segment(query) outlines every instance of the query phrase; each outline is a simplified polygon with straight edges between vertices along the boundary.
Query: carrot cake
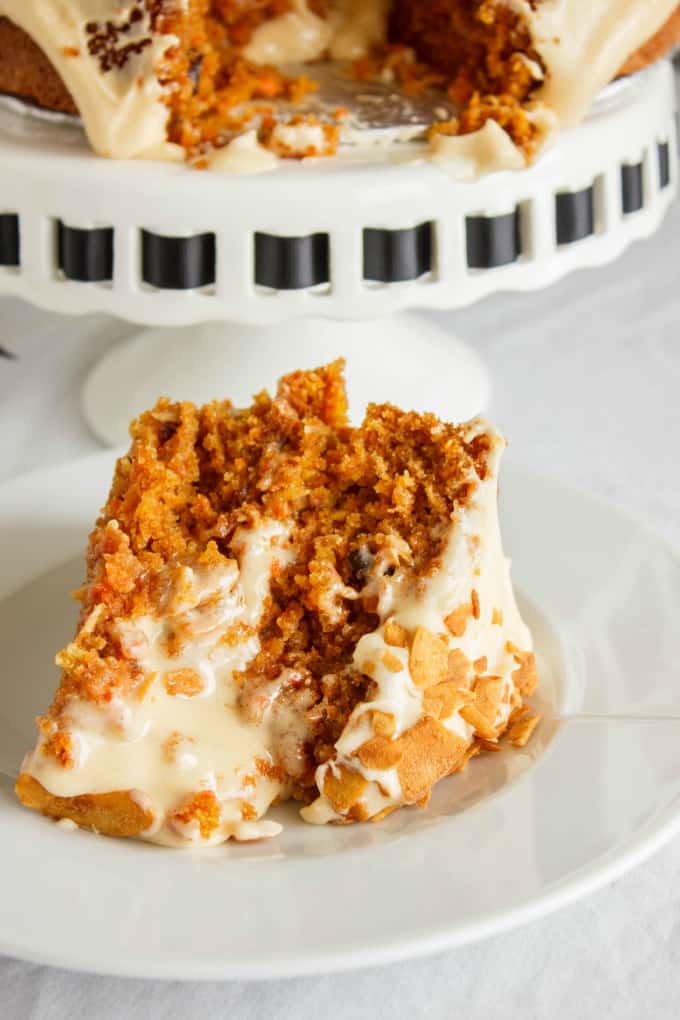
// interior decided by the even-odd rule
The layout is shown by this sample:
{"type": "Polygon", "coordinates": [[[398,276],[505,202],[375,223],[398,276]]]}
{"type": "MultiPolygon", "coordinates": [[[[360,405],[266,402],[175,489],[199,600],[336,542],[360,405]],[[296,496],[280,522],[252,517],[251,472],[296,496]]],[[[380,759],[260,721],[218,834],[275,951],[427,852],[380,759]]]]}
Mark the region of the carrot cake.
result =
{"type": "Polygon", "coordinates": [[[394,82],[408,94],[430,89],[450,102],[430,131],[431,150],[439,161],[470,150],[470,135],[488,155],[488,168],[519,166],[532,159],[555,129],[579,121],[599,90],[621,71],[634,71],[668,51],[680,35],[680,8],[676,0],[602,0],[588,5],[573,0],[195,0],[0,0],[0,90],[52,110],[80,114],[95,152],[108,157],[188,159],[196,166],[217,168],[247,162],[247,149],[254,150],[254,165],[263,166],[260,149],[281,157],[326,156],[336,152],[348,117],[345,108],[311,113],[306,102],[316,89],[315,74],[321,61],[345,61],[348,77],[394,82]],[[212,158],[238,138],[236,152],[223,160],[212,158]]]}
{"type": "Polygon", "coordinates": [[[38,743],[24,760],[16,788],[20,801],[46,815],[114,836],[133,836],[180,847],[268,837],[281,828],[265,817],[271,804],[295,797],[305,821],[345,823],[380,819],[401,805],[426,805],[434,783],[463,769],[476,754],[498,751],[501,739],[522,747],[539,720],[527,703],[537,681],[531,637],[518,612],[500,539],[497,508],[499,459],[505,444],[497,430],[479,418],[458,427],[386,404],[370,406],[361,427],[348,426],[341,362],[282,378],[275,398],[261,392],[246,411],[218,401],[201,408],[164,399],[132,424],[132,448],[118,463],[109,498],[89,540],[87,581],[77,595],[82,607],[76,638],[56,657],[63,675],[52,704],[38,721],[38,743]]]}

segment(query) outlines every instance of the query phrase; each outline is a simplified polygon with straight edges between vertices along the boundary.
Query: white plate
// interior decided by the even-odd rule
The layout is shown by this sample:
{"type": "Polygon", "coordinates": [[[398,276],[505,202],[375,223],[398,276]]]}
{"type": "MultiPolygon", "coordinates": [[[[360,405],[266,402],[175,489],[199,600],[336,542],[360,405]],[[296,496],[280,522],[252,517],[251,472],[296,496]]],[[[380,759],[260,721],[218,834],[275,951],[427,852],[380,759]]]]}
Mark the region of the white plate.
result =
{"type": "MultiPolygon", "coordinates": [[[[442,949],[498,932],[552,910],[610,880],[660,846],[680,825],[680,560],[663,542],[611,508],[559,485],[509,466],[502,477],[504,540],[515,561],[514,574],[541,658],[541,696],[546,716],[529,748],[479,759],[463,775],[441,782],[427,810],[403,809],[381,823],[320,829],[298,822],[294,808],[280,809],[287,828],[277,840],[186,853],[64,830],[16,804],[9,774],[0,780],[0,951],[37,961],[112,974],[173,978],[261,978],[322,972],[388,961],[442,949]]],[[[54,652],[70,635],[76,616],[65,594],[81,580],[83,543],[112,476],[109,453],[14,481],[0,489],[0,639],[3,667],[0,677],[0,772],[12,774],[33,737],[32,717],[45,706],[55,684],[54,652]]]]}

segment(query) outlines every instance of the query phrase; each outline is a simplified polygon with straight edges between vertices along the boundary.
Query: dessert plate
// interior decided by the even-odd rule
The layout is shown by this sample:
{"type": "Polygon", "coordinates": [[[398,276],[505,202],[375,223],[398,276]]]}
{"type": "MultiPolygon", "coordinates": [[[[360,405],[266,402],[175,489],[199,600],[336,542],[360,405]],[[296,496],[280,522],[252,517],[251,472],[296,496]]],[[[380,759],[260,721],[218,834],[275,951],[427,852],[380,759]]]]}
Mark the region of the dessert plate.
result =
{"type": "Polygon", "coordinates": [[[83,544],[111,478],[112,456],[109,452],[15,480],[0,488],[0,642],[3,652],[0,698],[0,952],[44,963],[110,974],[168,978],[272,978],[365,966],[443,949],[506,930],[581,897],[643,859],[680,828],[680,633],[680,559],[664,542],[615,509],[507,462],[501,479],[504,543],[514,562],[514,579],[536,640],[541,678],[538,701],[545,718],[528,747],[476,759],[465,773],[440,783],[427,810],[403,809],[378,824],[316,828],[302,824],[293,805],[277,809],[285,831],[273,841],[194,851],[176,851],[68,830],[21,808],[13,796],[13,777],[33,737],[33,715],[43,709],[56,681],[53,652],[71,636],[76,614],[65,593],[81,581],[83,544]]]}

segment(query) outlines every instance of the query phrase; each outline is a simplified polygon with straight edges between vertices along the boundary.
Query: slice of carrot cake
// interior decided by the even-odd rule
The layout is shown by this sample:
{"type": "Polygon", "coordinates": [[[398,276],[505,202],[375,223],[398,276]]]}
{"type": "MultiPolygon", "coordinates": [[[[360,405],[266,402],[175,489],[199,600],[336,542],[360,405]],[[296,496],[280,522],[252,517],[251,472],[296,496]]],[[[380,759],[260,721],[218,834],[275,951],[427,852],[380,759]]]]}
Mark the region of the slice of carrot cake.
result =
{"type": "Polygon", "coordinates": [[[52,705],[38,721],[38,744],[25,758],[17,784],[18,797],[30,808],[109,834],[180,845],[273,836],[280,828],[265,817],[271,803],[295,797],[309,823],[375,820],[401,805],[426,804],[435,782],[460,770],[479,752],[497,749],[502,736],[523,745],[539,719],[525,703],[537,681],[530,635],[516,607],[499,531],[497,473],[504,439],[479,418],[459,427],[388,405],[371,405],[360,428],[349,427],[341,363],[314,370],[283,377],[274,398],[261,392],[246,411],[220,401],[201,407],[163,400],[132,424],[132,450],[118,462],[110,496],[89,540],[87,581],[77,595],[82,607],[76,638],[56,657],[63,675],[52,705]]]}

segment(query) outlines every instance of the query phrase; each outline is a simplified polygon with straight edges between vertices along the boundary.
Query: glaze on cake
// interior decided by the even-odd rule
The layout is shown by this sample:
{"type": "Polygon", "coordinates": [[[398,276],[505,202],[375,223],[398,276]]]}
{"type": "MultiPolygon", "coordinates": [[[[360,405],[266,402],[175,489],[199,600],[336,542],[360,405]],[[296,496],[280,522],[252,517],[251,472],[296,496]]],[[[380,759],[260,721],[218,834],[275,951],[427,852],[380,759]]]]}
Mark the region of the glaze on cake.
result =
{"type": "Polygon", "coordinates": [[[83,606],[76,638],[57,657],[63,676],[52,705],[38,721],[39,742],[24,760],[16,791],[26,806],[100,832],[180,846],[273,836],[280,828],[265,817],[272,802],[295,797],[307,822],[375,821],[401,805],[426,804],[435,782],[462,769],[477,754],[498,751],[502,737],[522,747],[539,720],[527,703],[537,681],[531,637],[518,612],[501,543],[498,520],[498,464],[505,441],[481,419],[459,426],[387,405],[371,405],[360,428],[349,427],[340,364],[322,370],[294,373],[282,380],[275,398],[259,394],[250,409],[239,411],[226,402],[200,407],[163,400],[132,425],[132,451],[119,461],[107,504],[89,540],[87,581],[78,595],[83,606]]]}

